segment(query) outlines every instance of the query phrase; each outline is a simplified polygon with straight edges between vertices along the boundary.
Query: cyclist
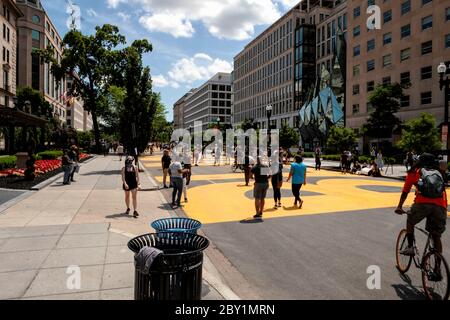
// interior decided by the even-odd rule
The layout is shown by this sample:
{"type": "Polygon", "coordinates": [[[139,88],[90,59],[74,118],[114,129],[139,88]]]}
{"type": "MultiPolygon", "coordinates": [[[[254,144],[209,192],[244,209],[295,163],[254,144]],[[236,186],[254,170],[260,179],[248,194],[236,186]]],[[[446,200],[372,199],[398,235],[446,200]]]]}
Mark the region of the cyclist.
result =
{"type": "MultiPolygon", "coordinates": [[[[408,173],[398,207],[394,212],[401,215],[406,213],[402,207],[408,196],[413,185],[416,187],[416,197],[407,220],[407,235],[408,247],[400,254],[411,256],[415,256],[414,243],[414,226],[427,217],[426,225],[426,229],[432,236],[435,248],[439,253],[442,253],[442,247],[441,236],[444,232],[446,227],[447,213],[447,197],[442,176],[438,170],[435,157],[431,154],[424,153],[413,166],[408,173]]],[[[439,279],[440,272],[437,276],[439,279]]]]}

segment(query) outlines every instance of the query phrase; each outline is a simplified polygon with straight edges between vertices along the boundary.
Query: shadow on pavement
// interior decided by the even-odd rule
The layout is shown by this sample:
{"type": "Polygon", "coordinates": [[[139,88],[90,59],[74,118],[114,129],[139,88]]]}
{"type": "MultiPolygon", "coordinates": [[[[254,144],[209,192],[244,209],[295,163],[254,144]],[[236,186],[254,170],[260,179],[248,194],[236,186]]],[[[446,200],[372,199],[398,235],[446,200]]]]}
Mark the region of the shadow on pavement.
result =
{"type": "Polygon", "coordinates": [[[265,221],[261,218],[262,219],[248,218],[247,219],[241,220],[240,223],[243,224],[253,224],[262,223],[265,221]]]}
{"type": "Polygon", "coordinates": [[[104,217],[110,219],[123,218],[128,218],[133,219],[133,215],[131,214],[128,215],[124,213],[119,213],[121,214],[115,214],[106,216],[104,217]]]}
{"type": "Polygon", "coordinates": [[[100,175],[120,175],[121,173],[121,171],[119,170],[111,170],[109,171],[93,171],[88,173],[82,174],[79,175],[83,176],[100,175]]]}
{"type": "Polygon", "coordinates": [[[406,275],[399,273],[400,278],[406,283],[404,284],[398,284],[392,285],[398,296],[400,298],[403,300],[424,300],[425,298],[424,293],[420,290],[416,288],[418,287],[413,286],[411,280],[408,275],[406,275]]]}

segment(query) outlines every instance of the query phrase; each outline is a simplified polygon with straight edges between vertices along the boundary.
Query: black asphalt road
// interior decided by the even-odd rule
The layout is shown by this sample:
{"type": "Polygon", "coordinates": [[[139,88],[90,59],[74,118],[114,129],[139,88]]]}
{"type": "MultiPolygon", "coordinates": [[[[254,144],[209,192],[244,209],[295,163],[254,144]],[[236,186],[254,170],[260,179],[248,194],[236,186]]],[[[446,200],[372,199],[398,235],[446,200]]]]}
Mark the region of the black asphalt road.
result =
{"type": "MultiPolygon", "coordinates": [[[[247,223],[235,222],[206,225],[202,228],[206,235],[265,299],[424,299],[421,284],[421,272],[413,266],[408,274],[409,278],[401,277],[395,267],[395,244],[399,231],[404,228],[406,218],[394,214],[393,209],[384,209],[360,211],[355,208],[354,212],[293,217],[267,220],[260,223],[247,223]],[[369,290],[366,283],[370,275],[366,270],[371,266],[379,266],[381,273],[381,290],[369,290]]],[[[230,172],[230,168],[194,167],[194,174],[211,174],[215,172],[230,172]]],[[[450,262],[450,232],[442,237],[445,248],[444,254],[450,262]]],[[[418,232],[417,237],[419,248],[423,248],[426,238],[418,232]]],[[[395,188],[387,188],[381,192],[400,192],[395,188]]],[[[154,168],[152,174],[161,175],[154,168]]],[[[202,185],[208,182],[195,182],[202,185]]],[[[369,190],[374,187],[366,186],[369,190]]]]}
{"type": "Polygon", "coordinates": [[[27,191],[22,191],[8,190],[0,189],[0,205],[1,205],[21,195],[25,193],[27,191]]]}

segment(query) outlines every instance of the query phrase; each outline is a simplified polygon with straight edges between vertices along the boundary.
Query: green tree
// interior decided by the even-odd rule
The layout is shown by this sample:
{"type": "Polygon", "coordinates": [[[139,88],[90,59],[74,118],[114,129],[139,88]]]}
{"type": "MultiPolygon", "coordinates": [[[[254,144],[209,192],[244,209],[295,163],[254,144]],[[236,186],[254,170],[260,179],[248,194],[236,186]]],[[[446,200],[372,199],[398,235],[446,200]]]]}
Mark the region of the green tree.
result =
{"type": "Polygon", "coordinates": [[[153,121],[152,128],[153,128],[152,132],[151,141],[156,142],[168,143],[170,141],[173,130],[173,124],[167,121],[166,116],[167,112],[165,106],[161,103],[161,99],[158,93],[155,98],[156,100],[156,110],[153,121]]]}
{"type": "Polygon", "coordinates": [[[96,27],[96,32],[92,35],[85,35],[77,30],[71,30],[65,36],[63,42],[65,47],[62,59],[59,63],[55,57],[54,51],[50,46],[44,50],[35,50],[34,54],[38,54],[43,62],[51,63],[51,70],[57,80],[62,80],[66,75],[70,75],[75,79],[70,94],[81,97],[84,102],[84,109],[91,113],[93,121],[93,127],[97,151],[99,151],[100,143],[99,117],[102,113],[102,106],[105,106],[103,99],[104,94],[115,77],[118,71],[117,69],[121,64],[121,60],[123,56],[122,50],[115,49],[120,45],[125,44],[125,37],[120,34],[117,26],[106,24],[101,27],[96,27]]]}
{"type": "Polygon", "coordinates": [[[436,125],[435,118],[430,114],[426,113],[422,113],[419,118],[413,119],[406,123],[402,132],[402,136],[397,145],[405,151],[416,150],[417,153],[433,152],[441,149],[442,146],[440,140],[439,131],[436,125]]]}
{"type": "Polygon", "coordinates": [[[342,128],[334,126],[330,129],[329,136],[327,142],[327,148],[329,152],[336,153],[340,153],[347,150],[350,150],[356,145],[358,138],[354,131],[349,128],[342,128]]]}
{"type": "Polygon", "coordinates": [[[245,119],[240,125],[239,127],[245,132],[250,129],[257,129],[257,124],[254,119],[245,119]]]}
{"type": "Polygon", "coordinates": [[[286,125],[284,125],[279,132],[279,139],[280,147],[287,149],[293,147],[298,147],[300,138],[298,132],[294,129],[286,125]]]}
{"type": "Polygon", "coordinates": [[[116,80],[118,85],[124,87],[126,92],[123,103],[124,107],[120,111],[120,132],[121,140],[127,150],[134,150],[136,147],[139,153],[143,152],[146,148],[151,138],[153,120],[156,110],[158,96],[152,92],[152,82],[149,68],[143,66],[142,58],[143,54],[152,50],[151,44],[145,40],[139,40],[134,42],[130,47],[124,49],[122,53],[123,58],[120,73],[116,80]]]}
{"type": "Polygon", "coordinates": [[[370,136],[379,140],[382,138],[390,138],[395,128],[401,124],[400,120],[396,115],[400,107],[400,100],[403,96],[403,87],[397,83],[395,84],[387,84],[377,85],[374,91],[370,95],[368,101],[374,109],[364,127],[366,133],[370,136]]]}

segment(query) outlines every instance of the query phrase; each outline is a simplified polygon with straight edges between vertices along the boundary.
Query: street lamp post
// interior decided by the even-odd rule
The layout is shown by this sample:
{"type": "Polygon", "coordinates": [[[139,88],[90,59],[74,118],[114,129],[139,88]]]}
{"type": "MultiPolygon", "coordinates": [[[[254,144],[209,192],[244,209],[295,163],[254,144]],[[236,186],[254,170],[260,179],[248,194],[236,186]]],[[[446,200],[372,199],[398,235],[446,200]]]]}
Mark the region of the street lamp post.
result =
{"type": "Polygon", "coordinates": [[[445,63],[441,62],[437,69],[438,73],[440,76],[440,87],[441,91],[444,91],[444,122],[442,128],[442,138],[444,139],[445,149],[445,156],[448,157],[448,131],[449,105],[450,83],[450,79],[448,76],[444,78],[447,71],[447,67],[445,63]]]}
{"type": "Polygon", "coordinates": [[[266,108],[267,115],[268,121],[268,144],[269,142],[268,155],[270,158],[271,154],[271,119],[273,107],[269,104],[266,108]]]}
{"type": "Polygon", "coordinates": [[[217,129],[220,130],[220,122],[221,120],[219,116],[216,120],[217,124],[217,129]]]}

